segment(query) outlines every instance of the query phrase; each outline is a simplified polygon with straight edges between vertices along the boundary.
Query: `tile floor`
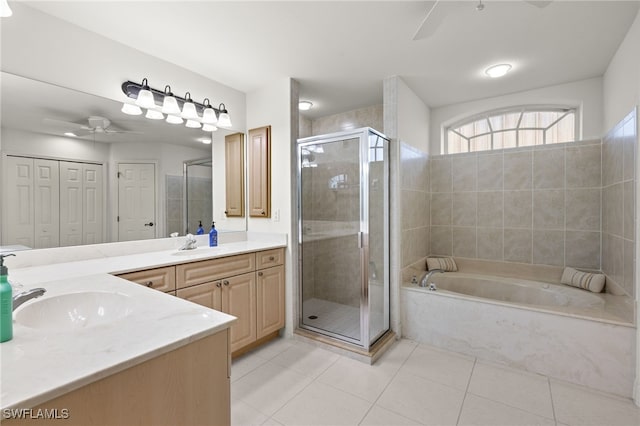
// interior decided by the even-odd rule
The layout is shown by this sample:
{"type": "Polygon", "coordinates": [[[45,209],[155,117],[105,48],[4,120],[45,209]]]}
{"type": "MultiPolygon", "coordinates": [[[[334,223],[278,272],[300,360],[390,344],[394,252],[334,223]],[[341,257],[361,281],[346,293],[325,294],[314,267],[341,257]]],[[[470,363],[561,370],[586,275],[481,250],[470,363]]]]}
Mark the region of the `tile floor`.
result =
{"type": "Polygon", "coordinates": [[[294,339],[277,339],[235,360],[232,365],[232,425],[486,425],[619,426],[640,426],[640,410],[630,400],[594,391],[543,376],[501,366],[402,339],[371,366],[294,339]]]}

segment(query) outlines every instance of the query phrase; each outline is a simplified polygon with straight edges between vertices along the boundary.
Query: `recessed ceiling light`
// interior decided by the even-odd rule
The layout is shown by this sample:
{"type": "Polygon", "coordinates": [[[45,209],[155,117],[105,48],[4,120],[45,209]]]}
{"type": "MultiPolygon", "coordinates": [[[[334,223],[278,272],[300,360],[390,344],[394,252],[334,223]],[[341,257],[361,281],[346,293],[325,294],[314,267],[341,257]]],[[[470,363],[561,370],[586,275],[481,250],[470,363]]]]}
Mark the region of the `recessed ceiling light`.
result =
{"type": "Polygon", "coordinates": [[[70,137],[77,137],[77,135],[71,132],[65,132],[64,135],[70,137]]]}
{"type": "Polygon", "coordinates": [[[496,78],[501,77],[505,75],[511,70],[512,66],[509,64],[498,64],[490,67],[485,70],[485,72],[488,76],[492,78],[496,78]]]}
{"type": "Polygon", "coordinates": [[[211,144],[212,140],[209,138],[199,138],[201,139],[197,139],[204,144],[211,144]]]}
{"type": "Polygon", "coordinates": [[[299,110],[303,110],[304,111],[309,110],[313,107],[313,103],[309,101],[300,101],[299,104],[299,110]]]}

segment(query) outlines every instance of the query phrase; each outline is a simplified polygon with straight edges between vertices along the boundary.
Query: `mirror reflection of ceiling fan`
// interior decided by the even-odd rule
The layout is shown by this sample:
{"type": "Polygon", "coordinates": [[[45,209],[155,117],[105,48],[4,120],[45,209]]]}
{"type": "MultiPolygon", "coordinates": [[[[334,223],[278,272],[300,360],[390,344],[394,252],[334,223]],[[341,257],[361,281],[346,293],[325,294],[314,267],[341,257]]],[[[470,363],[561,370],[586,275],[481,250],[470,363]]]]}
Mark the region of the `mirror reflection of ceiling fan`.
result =
{"type": "MultiPolygon", "coordinates": [[[[450,15],[455,14],[456,10],[473,7],[472,2],[466,1],[435,0],[427,10],[425,16],[418,27],[413,36],[412,40],[416,40],[426,38],[434,34],[445,17],[450,15]]],[[[554,0],[521,0],[531,5],[541,8],[548,6],[554,0]]],[[[484,11],[486,5],[480,0],[474,7],[478,12],[484,11]]]]}
{"type": "Polygon", "coordinates": [[[65,135],[70,136],[82,137],[91,134],[101,134],[108,135],[122,133],[139,133],[137,132],[129,131],[115,127],[108,118],[97,116],[89,116],[84,123],[79,123],[47,118],[42,119],[44,124],[56,127],[64,130],[65,135]]]}

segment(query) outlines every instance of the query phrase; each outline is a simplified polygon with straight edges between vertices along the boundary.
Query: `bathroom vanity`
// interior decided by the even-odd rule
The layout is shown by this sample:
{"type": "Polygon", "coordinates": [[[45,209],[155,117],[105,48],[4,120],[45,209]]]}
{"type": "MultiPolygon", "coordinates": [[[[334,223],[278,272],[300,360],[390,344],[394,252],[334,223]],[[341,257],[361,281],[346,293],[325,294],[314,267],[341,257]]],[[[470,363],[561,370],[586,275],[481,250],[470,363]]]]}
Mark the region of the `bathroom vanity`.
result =
{"type": "Polygon", "coordinates": [[[31,424],[46,418],[67,424],[230,424],[230,362],[232,353],[238,354],[276,335],[284,325],[284,246],[282,242],[241,241],[221,245],[214,248],[202,247],[189,251],[166,250],[96,258],[11,269],[10,277],[25,289],[43,287],[48,290],[43,297],[26,303],[14,312],[14,339],[0,345],[2,382],[1,397],[2,421],[8,424],[31,424]],[[73,309],[81,313],[79,320],[70,319],[73,309]],[[82,309],[100,306],[103,310],[89,309],[82,309]]]}

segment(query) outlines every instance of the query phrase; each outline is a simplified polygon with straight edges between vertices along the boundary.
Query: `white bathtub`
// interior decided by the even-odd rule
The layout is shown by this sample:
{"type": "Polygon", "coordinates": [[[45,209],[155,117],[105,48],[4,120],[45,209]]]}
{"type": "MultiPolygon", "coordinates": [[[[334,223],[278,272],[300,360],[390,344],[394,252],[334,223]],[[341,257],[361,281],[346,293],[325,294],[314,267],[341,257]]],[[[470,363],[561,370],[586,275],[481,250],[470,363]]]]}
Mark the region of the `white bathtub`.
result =
{"type": "Polygon", "coordinates": [[[461,273],[434,274],[429,282],[435,284],[436,292],[413,284],[405,284],[401,292],[403,336],[413,340],[477,357],[484,360],[510,365],[578,384],[628,397],[632,396],[634,368],[635,329],[633,325],[633,304],[627,297],[595,294],[568,286],[516,279],[461,273]]]}

